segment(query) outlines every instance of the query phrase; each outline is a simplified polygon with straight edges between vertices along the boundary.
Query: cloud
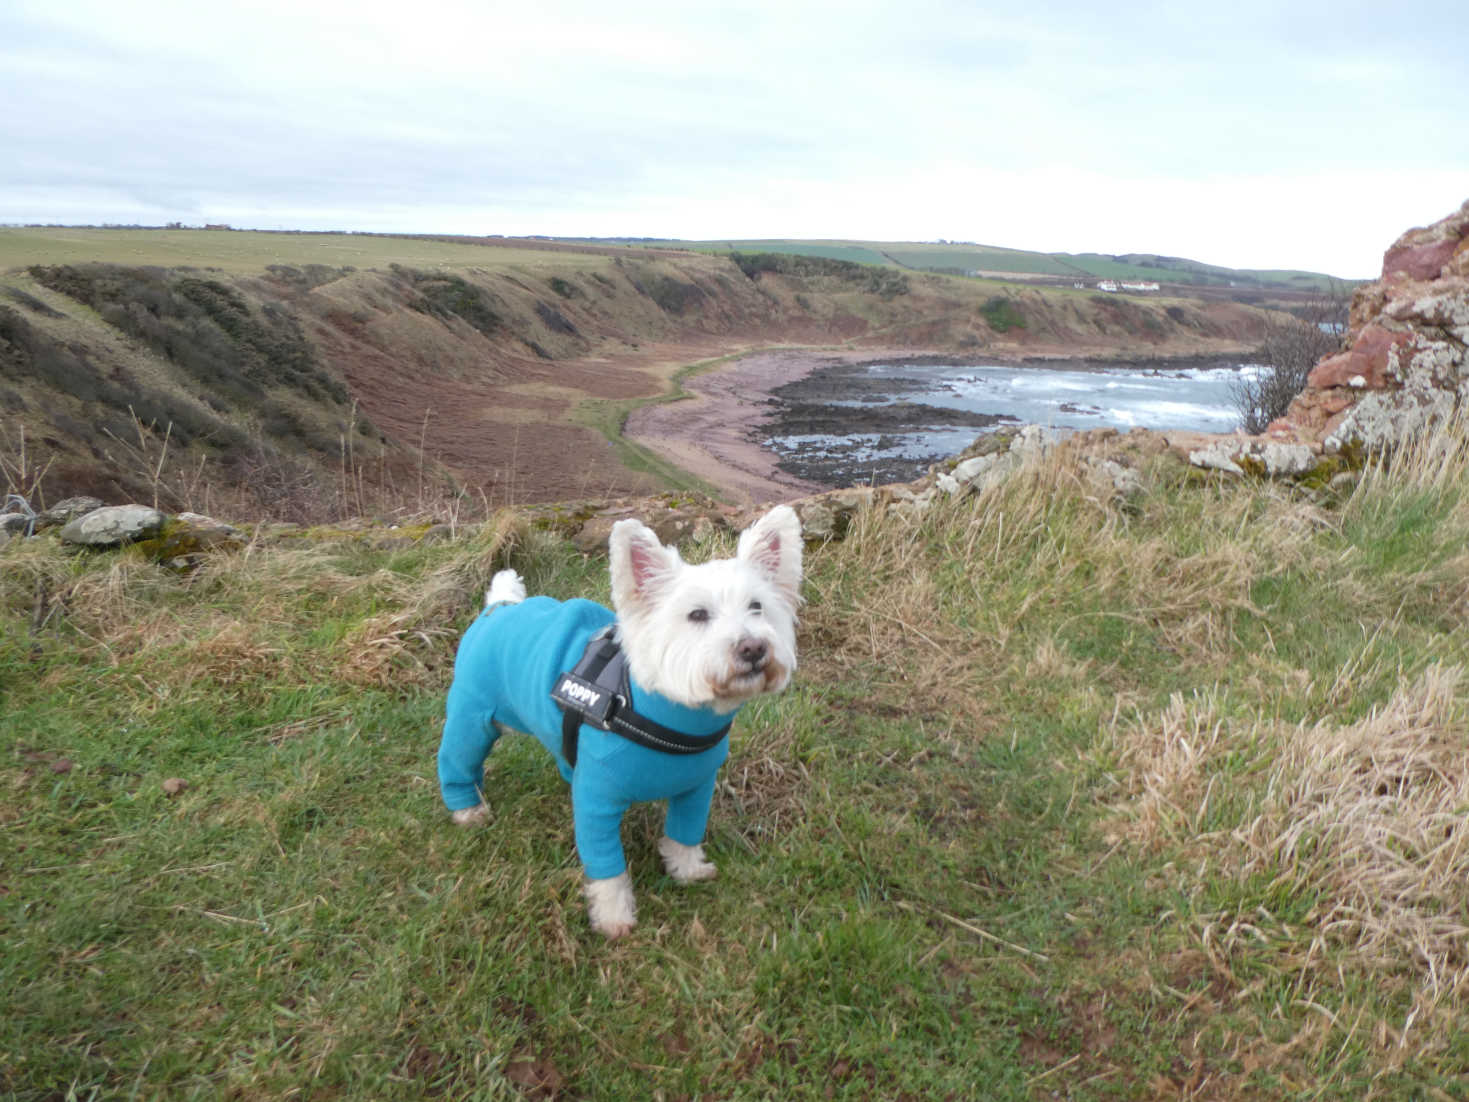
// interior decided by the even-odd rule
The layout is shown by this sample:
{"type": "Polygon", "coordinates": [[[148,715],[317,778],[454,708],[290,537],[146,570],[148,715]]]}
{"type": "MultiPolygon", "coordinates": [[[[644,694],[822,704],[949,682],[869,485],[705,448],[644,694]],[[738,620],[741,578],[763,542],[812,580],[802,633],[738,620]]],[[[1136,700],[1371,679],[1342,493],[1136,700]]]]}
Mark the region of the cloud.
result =
{"type": "Polygon", "coordinates": [[[997,12],[964,0],[825,3],[543,3],[533,7],[470,3],[230,3],[44,4],[20,0],[0,15],[0,96],[19,107],[0,116],[0,221],[208,220],[260,226],[591,235],[941,237],[1046,249],[1164,252],[1239,266],[1293,266],[1367,275],[1398,230],[1453,209],[1469,189],[1469,150],[1460,139],[1469,91],[1453,5],[1407,1],[1388,18],[1364,5],[1243,1],[1227,6],[1059,3],[997,12]]]}

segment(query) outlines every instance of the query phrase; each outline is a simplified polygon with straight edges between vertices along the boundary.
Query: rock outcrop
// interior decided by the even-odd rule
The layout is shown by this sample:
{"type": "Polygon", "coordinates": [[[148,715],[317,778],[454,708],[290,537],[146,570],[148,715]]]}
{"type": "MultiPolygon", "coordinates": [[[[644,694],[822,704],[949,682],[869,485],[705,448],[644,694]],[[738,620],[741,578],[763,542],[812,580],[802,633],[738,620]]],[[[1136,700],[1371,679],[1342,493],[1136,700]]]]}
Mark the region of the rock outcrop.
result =
{"type": "Polygon", "coordinates": [[[148,506],[128,504],[98,508],[73,519],[61,529],[60,537],[63,542],[87,547],[112,547],[144,539],[159,534],[167,519],[165,514],[148,506]]]}
{"type": "Polygon", "coordinates": [[[1372,451],[1398,441],[1448,416],[1469,397],[1469,204],[1467,200],[1456,212],[1430,226],[1405,232],[1385,253],[1380,280],[1358,290],[1352,304],[1345,350],[1323,360],[1311,371],[1306,388],[1284,415],[1269,426],[1267,435],[1277,441],[1323,444],[1329,451],[1356,443],[1372,451]]]}

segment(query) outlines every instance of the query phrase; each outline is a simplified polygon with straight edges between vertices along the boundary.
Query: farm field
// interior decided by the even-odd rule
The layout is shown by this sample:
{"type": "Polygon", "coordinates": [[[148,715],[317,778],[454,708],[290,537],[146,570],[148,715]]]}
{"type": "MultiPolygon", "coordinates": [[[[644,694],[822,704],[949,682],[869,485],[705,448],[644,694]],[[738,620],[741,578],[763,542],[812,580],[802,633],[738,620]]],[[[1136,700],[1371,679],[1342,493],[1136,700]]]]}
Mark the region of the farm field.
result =
{"type": "Polygon", "coordinates": [[[698,241],[625,239],[599,239],[599,243],[689,249],[711,252],[773,252],[888,265],[919,270],[978,272],[993,276],[1012,275],[1019,278],[1052,277],[1057,280],[1130,279],[1170,283],[1178,287],[1240,288],[1284,292],[1313,292],[1329,290],[1334,278],[1326,274],[1291,270],[1233,269],[1193,261],[1136,254],[1113,256],[1091,253],[1049,253],[963,243],[880,242],[760,239],[698,241]]]}
{"type": "Polygon", "coordinates": [[[421,237],[334,233],[278,233],[265,231],[0,227],[0,271],[35,264],[72,264],[96,262],[167,267],[205,267],[233,273],[258,274],[272,265],[322,265],[371,269],[397,264],[411,267],[496,268],[527,265],[544,268],[585,268],[598,251],[584,248],[560,250],[547,243],[507,243],[505,239],[421,237]]]}

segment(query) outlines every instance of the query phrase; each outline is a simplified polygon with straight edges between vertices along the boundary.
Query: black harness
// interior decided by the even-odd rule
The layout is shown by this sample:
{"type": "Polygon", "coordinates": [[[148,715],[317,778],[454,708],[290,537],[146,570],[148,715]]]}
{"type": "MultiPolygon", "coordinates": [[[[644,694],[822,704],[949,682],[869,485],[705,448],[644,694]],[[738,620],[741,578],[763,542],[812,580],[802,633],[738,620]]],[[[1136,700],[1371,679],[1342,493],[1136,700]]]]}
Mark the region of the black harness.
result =
{"type": "Polygon", "coordinates": [[[671,729],[636,712],[631,705],[630,680],[625,656],[609,625],[591,638],[581,658],[573,669],[560,675],[550,695],[563,712],[562,751],[567,762],[574,768],[577,761],[579,728],[584,723],[617,734],[639,745],[665,753],[685,755],[699,753],[716,745],[729,733],[731,723],[710,735],[693,736],[671,729]]]}

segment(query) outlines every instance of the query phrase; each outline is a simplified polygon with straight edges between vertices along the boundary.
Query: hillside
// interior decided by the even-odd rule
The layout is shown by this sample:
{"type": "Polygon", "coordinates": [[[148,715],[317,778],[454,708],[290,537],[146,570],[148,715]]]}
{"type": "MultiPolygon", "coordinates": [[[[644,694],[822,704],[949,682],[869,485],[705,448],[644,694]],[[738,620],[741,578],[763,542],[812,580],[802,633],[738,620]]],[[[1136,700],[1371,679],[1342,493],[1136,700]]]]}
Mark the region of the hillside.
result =
{"type": "Polygon", "coordinates": [[[1289,303],[1295,296],[1320,294],[1347,282],[1324,273],[1294,270],[1235,269],[1182,258],[1139,253],[1118,255],[1090,253],[1043,252],[983,245],[970,242],[882,242],[770,239],[691,241],[648,239],[615,239],[618,243],[648,247],[683,248],[713,252],[775,252],[924,271],[1018,279],[1066,286],[1075,281],[1128,280],[1164,283],[1172,294],[1224,296],[1244,303],[1289,303]]]}
{"type": "Polygon", "coordinates": [[[446,498],[479,505],[646,491],[681,479],[678,471],[615,440],[627,406],[666,394],[673,374],[699,362],[774,345],[933,352],[972,357],[1240,355],[1258,340],[1264,315],[1228,302],[1109,296],[772,253],[737,258],[682,251],[482,238],[441,239],[219,231],[0,229],[0,364],[11,483],[34,481],[47,499],[82,492],[109,499],[159,494],[176,504],[189,485],[209,487],[219,502],[237,498],[246,511],[301,517],[446,498]]]}

